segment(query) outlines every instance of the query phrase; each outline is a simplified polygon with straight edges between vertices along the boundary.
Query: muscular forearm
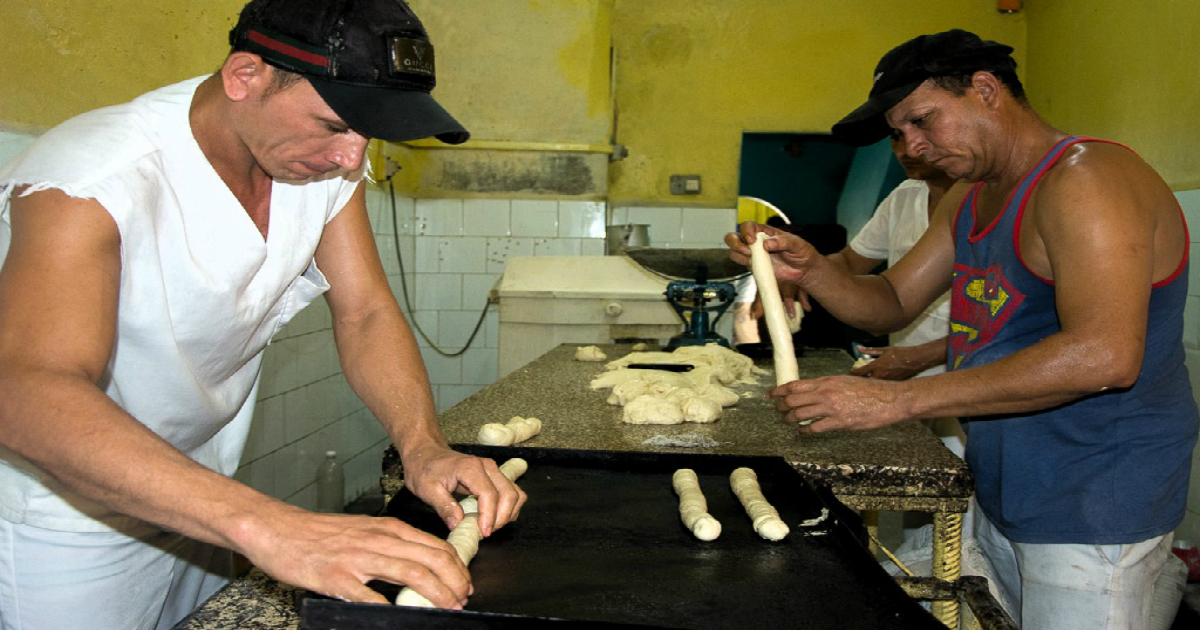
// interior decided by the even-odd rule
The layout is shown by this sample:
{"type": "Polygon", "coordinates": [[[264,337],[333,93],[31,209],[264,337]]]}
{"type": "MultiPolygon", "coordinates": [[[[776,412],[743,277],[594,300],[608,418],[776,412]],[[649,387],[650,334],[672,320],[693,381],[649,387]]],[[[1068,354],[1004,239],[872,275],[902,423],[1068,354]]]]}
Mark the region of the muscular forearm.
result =
{"type": "Polygon", "coordinates": [[[816,299],[837,319],[849,325],[878,334],[899,331],[912,320],[912,316],[905,313],[905,309],[889,282],[879,275],[853,275],[844,267],[825,258],[813,260],[812,265],[798,284],[811,297],[816,299]]]}
{"type": "Polygon", "coordinates": [[[990,364],[931,377],[904,382],[901,403],[908,417],[971,416],[1036,411],[1062,404],[1114,387],[1130,386],[1126,376],[1112,366],[1121,362],[1109,360],[1101,344],[1083,342],[1067,334],[1059,333],[1023,350],[990,364]]]}
{"type": "Polygon", "coordinates": [[[335,333],[343,370],[351,387],[383,425],[404,459],[429,447],[446,447],[446,441],[437,424],[436,412],[426,371],[414,335],[398,309],[385,304],[358,319],[335,324],[335,333]]]}
{"type": "Polygon", "coordinates": [[[258,539],[271,535],[264,525],[277,515],[296,510],[198,464],[151,432],[110,400],[94,384],[78,375],[35,370],[0,369],[0,442],[67,487],[114,510],[206,542],[233,549],[247,555],[258,539]]]}

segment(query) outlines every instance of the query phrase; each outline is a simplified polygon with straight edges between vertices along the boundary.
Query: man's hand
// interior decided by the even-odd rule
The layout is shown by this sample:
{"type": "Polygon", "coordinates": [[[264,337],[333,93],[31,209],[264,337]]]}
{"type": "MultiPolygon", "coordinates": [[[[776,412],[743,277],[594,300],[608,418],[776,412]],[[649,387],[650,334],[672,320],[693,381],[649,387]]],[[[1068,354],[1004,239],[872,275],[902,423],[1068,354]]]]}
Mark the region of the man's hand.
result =
{"type": "Polygon", "coordinates": [[[883,427],[908,418],[901,404],[902,383],[849,376],[830,376],[787,383],[771,390],[768,395],[775,399],[777,409],[785,414],[784,421],[794,423],[816,418],[815,422],[806,426],[797,426],[799,433],[816,433],[838,429],[862,430],[883,427]]]}
{"type": "Polygon", "coordinates": [[[929,368],[945,363],[945,341],[941,340],[934,346],[926,347],[927,344],[908,347],[893,346],[889,347],[875,347],[857,346],[858,351],[866,356],[875,357],[869,364],[849,370],[850,375],[886,380],[905,380],[913,377],[929,368]]]}
{"type": "Polygon", "coordinates": [[[743,222],[740,227],[740,231],[727,234],[724,241],[730,249],[730,259],[740,264],[749,266],[750,256],[749,244],[754,242],[759,232],[763,232],[772,237],[764,241],[764,250],[770,254],[776,278],[782,288],[786,283],[799,284],[814,261],[822,257],[811,244],[797,236],[772,227],[750,222],[743,222]]]}
{"type": "Polygon", "coordinates": [[[465,515],[452,493],[468,493],[476,496],[479,503],[479,523],[481,532],[485,537],[517,518],[527,496],[518,486],[503,475],[493,460],[466,455],[444,447],[430,447],[420,451],[403,453],[402,458],[406,486],[419,498],[434,509],[450,529],[465,515]]]}
{"type": "Polygon", "coordinates": [[[242,546],[242,550],[253,564],[278,580],[345,601],[376,603],[392,603],[366,584],[373,579],[411,587],[440,608],[461,609],[472,591],[469,573],[452,547],[446,541],[392,518],[312,513],[288,505],[268,521],[268,534],[242,546]]]}

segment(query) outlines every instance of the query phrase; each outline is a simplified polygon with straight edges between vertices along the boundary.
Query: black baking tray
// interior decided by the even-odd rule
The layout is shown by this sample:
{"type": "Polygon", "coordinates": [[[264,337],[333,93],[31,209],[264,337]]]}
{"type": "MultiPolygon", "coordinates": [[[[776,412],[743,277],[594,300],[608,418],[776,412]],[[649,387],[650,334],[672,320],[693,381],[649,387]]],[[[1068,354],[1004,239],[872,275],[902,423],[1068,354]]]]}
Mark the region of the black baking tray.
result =
{"type": "MultiPolygon", "coordinates": [[[[341,602],[312,595],[301,602],[301,627],[310,630],[403,628],[495,628],[578,627],[727,628],[769,627],[803,629],[945,629],[902,590],[867,551],[861,520],[823,487],[815,485],[780,458],[697,454],[672,454],[457,445],[458,450],[503,461],[513,456],[527,459],[530,469],[518,482],[529,496],[519,519],[485,539],[470,567],[475,590],[464,612],[341,602]],[[755,469],[764,494],[792,530],[780,543],[760,539],[729,486],[729,474],[740,465],[755,469]],[[723,524],[719,539],[700,542],[681,524],[670,477],[679,467],[695,469],[712,515],[723,524]],[[822,517],[816,525],[802,526],[801,522],[822,517]]],[[[443,537],[448,533],[435,513],[408,492],[401,492],[387,505],[386,514],[443,537]]],[[[374,582],[372,586],[393,601],[399,588],[374,582]]]]}

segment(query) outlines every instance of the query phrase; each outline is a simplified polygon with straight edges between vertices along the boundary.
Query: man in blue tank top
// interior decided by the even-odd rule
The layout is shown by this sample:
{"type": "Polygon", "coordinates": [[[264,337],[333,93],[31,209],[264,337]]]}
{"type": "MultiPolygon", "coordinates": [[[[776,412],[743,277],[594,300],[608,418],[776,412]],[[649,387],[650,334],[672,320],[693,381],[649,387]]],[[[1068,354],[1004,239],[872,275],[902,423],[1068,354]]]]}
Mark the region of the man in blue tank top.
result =
{"type": "Polygon", "coordinates": [[[790,382],[771,392],[788,422],[819,418],[800,432],[874,428],[914,418],[957,416],[967,422],[967,452],[982,513],[977,534],[1009,611],[1024,628],[1148,628],[1154,584],[1169,554],[1171,533],[1183,518],[1198,417],[1184,362],[1182,338],[1189,238],[1180,207],[1164,181],[1130,149],[1110,142],[1072,136],[1050,126],[1030,107],[1016,74],[1010,47],[956,30],[916,38],[888,52],[877,65],[869,100],[833,127],[834,134],[859,146],[881,140],[892,130],[903,136],[908,154],[922,157],[954,177],[976,183],[942,208],[912,251],[880,276],[854,276],[833,264],[800,238],[752,224],[726,238],[734,259],[746,263],[756,231],[777,236],[767,242],[779,281],[797,284],[839,318],[865,330],[884,332],[902,329],[948,288],[952,298],[947,374],[900,382],[841,376],[790,382]]]}

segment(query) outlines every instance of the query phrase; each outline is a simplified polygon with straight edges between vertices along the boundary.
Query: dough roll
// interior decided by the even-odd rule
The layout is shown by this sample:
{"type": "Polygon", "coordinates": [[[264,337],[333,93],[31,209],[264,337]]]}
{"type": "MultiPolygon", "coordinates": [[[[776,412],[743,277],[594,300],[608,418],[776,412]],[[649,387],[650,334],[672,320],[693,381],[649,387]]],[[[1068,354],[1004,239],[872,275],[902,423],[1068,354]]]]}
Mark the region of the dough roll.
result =
{"type": "Polygon", "coordinates": [[[777,386],[799,379],[798,365],[792,339],[790,327],[770,258],[764,247],[765,233],[759,232],[754,243],[750,245],[751,255],[751,269],[764,310],[764,315],[774,351],[774,361],[777,386]]]}
{"type": "Polygon", "coordinates": [[[681,520],[685,526],[701,541],[710,541],[715,539],[721,534],[721,524],[707,512],[707,502],[699,486],[697,476],[692,469],[679,469],[673,475],[672,481],[674,489],[680,500],[679,508],[681,520]]]}
{"type": "Polygon", "coordinates": [[[733,471],[730,478],[731,487],[735,494],[746,510],[753,523],[754,530],[763,538],[774,542],[783,539],[791,531],[781,519],[777,511],[765,498],[762,492],[755,472],[751,468],[742,467],[733,471]]]}
{"type": "MultiPolygon", "coordinates": [[[[465,515],[448,535],[447,540],[454,548],[464,565],[468,565],[477,553],[482,535],[478,522],[478,501],[473,495],[459,501],[465,515]]],[[[423,596],[406,586],[398,594],[395,603],[399,605],[430,608],[434,605],[423,596]]],[[[511,481],[515,481],[528,470],[528,463],[522,458],[513,458],[498,467],[502,474],[511,481]]]]}

